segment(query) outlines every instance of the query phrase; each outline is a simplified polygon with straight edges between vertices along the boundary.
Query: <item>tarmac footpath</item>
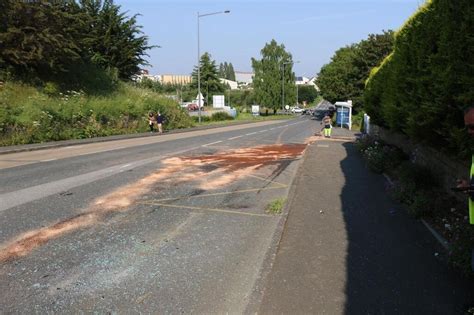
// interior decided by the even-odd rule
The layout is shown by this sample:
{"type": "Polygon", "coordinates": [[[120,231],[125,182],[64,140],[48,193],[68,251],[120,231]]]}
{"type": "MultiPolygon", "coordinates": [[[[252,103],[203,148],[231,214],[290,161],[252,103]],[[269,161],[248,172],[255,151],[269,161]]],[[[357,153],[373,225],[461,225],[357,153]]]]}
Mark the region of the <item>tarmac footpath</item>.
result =
{"type": "Polygon", "coordinates": [[[263,292],[259,306],[255,311],[259,314],[464,314],[469,305],[474,305],[474,285],[450,269],[439,257],[443,249],[421,222],[410,218],[400,205],[391,200],[386,189],[385,179],[367,169],[352,141],[340,139],[325,139],[312,144],[307,149],[293,189],[294,195],[289,200],[287,221],[270,272],[262,282],[263,292]]]}

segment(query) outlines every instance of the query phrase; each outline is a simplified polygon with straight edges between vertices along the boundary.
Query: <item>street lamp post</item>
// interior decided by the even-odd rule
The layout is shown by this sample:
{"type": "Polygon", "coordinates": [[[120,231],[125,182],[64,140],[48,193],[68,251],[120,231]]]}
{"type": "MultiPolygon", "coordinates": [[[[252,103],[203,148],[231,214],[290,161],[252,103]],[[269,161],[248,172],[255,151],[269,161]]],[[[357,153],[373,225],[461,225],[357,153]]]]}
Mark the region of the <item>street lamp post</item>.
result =
{"type": "Polygon", "coordinates": [[[296,62],[290,61],[292,62],[286,62],[282,63],[283,70],[282,73],[282,109],[283,111],[285,107],[284,100],[285,93],[284,86],[284,73],[285,65],[287,64],[291,64],[300,63],[300,61],[294,61],[296,62]]]}
{"type": "Polygon", "coordinates": [[[298,84],[296,84],[296,106],[300,105],[299,104],[298,97],[298,84]]]}
{"type": "Polygon", "coordinates": [[[227,9],[226,11],[222,11],[204,14],[199,14],[199,12],[197,12],[197,23],[198,47],[197,53],[198,81],[198,118],[199,124],[201,121],[201,98],[200,77],[200,24],[199,22],[201,17],[209,16],[212,15],[221,14],[225,13],[226,14],[231,12],[227,9]]]}

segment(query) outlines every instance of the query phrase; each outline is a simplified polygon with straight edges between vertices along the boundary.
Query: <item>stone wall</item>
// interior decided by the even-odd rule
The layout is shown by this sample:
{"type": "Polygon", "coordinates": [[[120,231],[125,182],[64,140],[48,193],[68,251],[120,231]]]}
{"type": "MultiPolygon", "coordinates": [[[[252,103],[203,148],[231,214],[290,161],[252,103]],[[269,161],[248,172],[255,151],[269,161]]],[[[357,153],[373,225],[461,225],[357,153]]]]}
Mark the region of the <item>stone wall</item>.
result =
{"type": "Polygon", "coordinates": [[[380,139],[384,142],[397,147],[404,151],[409,156],[411,161],[415,163],[429,168],[438,179],[445,191],[461,201],[466,201],[467,198],[462,194],[451,191],[450,187],[456,187],[456,180],[460,178],[468,179],[470,170],[470,164],[465,161],[457,161],[446,155],[429,147],[422,145],[411,140],[406,136],[402,134],[393,132],[384,128],[371,124],[370,129],[370,135],[380,139]]]}

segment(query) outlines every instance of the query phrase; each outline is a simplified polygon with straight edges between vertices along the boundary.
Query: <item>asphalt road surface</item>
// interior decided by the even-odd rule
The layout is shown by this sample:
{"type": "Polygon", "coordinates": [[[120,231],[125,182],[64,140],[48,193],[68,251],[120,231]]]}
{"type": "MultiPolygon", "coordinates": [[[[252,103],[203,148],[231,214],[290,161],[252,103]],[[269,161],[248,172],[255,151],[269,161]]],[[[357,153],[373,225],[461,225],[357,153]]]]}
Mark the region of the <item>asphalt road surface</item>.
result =
{"type": "Polygon", "coordinates": [[[245,310],[282,216],[264,211],[268,204],[277,199],[286,198],[301,156],[310,137],[319,126],[307,116],[300,116],[295,119],[150,137],[10,154],[0,155],[0,293],[0,313],[71,313],[86,312],[130,314],[135,313],[240,313],[245,310]]]}

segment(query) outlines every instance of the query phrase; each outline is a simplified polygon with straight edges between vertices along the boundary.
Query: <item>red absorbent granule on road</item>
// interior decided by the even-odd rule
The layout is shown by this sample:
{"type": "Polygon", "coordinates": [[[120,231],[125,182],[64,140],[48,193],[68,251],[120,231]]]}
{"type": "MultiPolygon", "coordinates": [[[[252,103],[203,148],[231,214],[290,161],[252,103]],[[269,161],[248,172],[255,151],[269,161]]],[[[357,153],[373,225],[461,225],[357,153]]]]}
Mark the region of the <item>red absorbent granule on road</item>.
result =
{"type": "Polygon", "coordinates": [[[162,168],[134,183],[119,188],[92,201],[89,207],[83,210],[83,213],[50,226],[27,232],[0,246],[0,262],[15,259],[26,255],[36,248],[51,240],[65,235],[79,229],[90,227],[103,220],[107,214],[116,211],[126,211],[143,196],[149,193],[159,185],[172,183],[177,184],[188,182],[195,182],[197,187],[204,190],[218,189],[248,175],[255,174],[258,170],[270,168],[280,164],[284,161],[299,158],[303,153],[308,144],[275,144],[220,152],[212,155],[208,155],[185,157],[175,157],[164,160],[162,168]]]}
{"type": "Polygon", "coordinates": [[[307,145],[305,144],[276,144],[274,145],[270,145],[254,147],[222,152],[217,154],[182,158],[182,160],[192,162],[199,161],[200,163],[207,164],[211,163],[225,168],[229,171],[238,170],[243,168],[257,166],[261,167],[281,162],[282,160],[293,159],[297,158],[302,155],[307,145]]]}
{"type": "Polygon", "coordinates": [[[81,228],[90,226],[96,222],[98,218],[98,215],[94,213],[84,213],[57,223],[52,226],[30,231],[20,236],[14,241],[0,251],[0,262],[12,260],[24,256],[37,247],[42,245],[50,240],[58,237],[64,234],[81,228]]]}

